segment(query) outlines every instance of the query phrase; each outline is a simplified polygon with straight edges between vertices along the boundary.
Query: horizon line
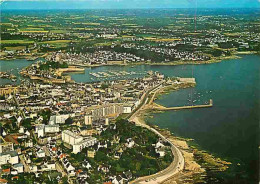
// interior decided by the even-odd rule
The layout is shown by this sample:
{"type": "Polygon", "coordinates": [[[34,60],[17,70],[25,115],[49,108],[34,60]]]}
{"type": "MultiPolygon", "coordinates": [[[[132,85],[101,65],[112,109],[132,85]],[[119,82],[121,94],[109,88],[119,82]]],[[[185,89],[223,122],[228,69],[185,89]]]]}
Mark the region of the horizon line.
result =
{"type": "Polygon", "coordinates": [[[1,11],[19,10],[31,10],[35,11],[46,10],[132,10],[153,9],[165,9],[163,10],[172,9],[260,9],[260,7],[214,7],[216,8],[212,7],[207,8],[201,7],[194,8],[190,7],[185,7],[167,8],[161,8],[163,7],[155,8],[144,8],[146,7],[140,8],[70,8],[58,8],[40,9],[29,9],[31,8],[25,9],[6,9],[1,7],[1,11]]]}

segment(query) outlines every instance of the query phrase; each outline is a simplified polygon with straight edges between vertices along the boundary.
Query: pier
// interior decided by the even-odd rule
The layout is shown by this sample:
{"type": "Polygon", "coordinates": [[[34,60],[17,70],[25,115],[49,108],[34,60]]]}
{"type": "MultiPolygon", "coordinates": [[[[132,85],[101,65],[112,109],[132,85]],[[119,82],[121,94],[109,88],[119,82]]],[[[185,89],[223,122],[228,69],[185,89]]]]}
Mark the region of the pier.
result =
{"type": "Polygon", "coordinates": [[[171,110],[177,110],[186,109],[201,108],[208,108],[213,106],[213,101],[211,98],[209,101],[209,104],[197,105],[188,106],[172,107],[165,107],[161,105],[154,103],[151,104],[149,108],[151,109],[164,111],[171,110]]]}

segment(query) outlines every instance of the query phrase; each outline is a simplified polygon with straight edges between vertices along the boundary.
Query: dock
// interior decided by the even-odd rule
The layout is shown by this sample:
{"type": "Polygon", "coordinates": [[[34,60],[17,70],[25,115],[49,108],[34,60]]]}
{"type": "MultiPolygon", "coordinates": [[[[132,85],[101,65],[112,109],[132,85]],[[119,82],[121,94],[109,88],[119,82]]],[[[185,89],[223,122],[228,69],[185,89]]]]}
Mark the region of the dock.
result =
{"type": "Polygon", "coordinates": [[[158,110],[162,111],[173,110],[190,109],[199,108],[206,108],[213,107],[213,101],[211,98],[209,101],[209,104],[197,105],[188,106],[172,107],[165,107],[161,105],[154,103],[153,102],[150,106],[150,109],[158,110]]]}

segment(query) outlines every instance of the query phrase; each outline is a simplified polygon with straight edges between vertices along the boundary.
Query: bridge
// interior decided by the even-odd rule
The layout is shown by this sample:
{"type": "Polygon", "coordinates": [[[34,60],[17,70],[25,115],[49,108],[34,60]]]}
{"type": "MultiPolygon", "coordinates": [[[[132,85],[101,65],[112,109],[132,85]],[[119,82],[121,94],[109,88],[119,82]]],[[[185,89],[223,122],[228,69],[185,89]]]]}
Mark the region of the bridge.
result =
{"type": "Polygon", "coordinates": [[[153,102],[150,106],[149,104],[149,109],[160,110],[160,111],[175,110],[187,109],[200,108],[208,108],[213,106],[213,101],[211,98],[209,101],[209,104],[197,105],[188,106],[172,107],[165,107],[161,105],[154,103],[153,102]]]}

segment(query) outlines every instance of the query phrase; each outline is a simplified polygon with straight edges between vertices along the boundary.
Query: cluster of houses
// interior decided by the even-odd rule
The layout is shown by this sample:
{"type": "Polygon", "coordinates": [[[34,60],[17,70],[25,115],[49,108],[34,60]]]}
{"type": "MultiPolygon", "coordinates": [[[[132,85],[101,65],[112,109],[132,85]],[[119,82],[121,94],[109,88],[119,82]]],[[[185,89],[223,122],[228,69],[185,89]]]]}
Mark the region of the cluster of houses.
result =
{"type": "MultiPolygon", "coordinates": [[[[183,60],[186,61],[205,61],[210,59],[210,57],[202,54],[201,52],[197,51],[196,52],[190,51],[178,50],[180,49],[169,47],[162,47],[162,45],[159,47],[147,45],[143,45],[132,43],[125,43],[120,46],[126,49],[134,49],[138,50],[154,52],[158,54],[162,55],[165,57],[165,61],[183,60]]],[[[178,44],[174,42],[173,45],[175,46],[178,44]]],[[[182,41],[177,41],[180,42],[182,41]]]]}
{"type": "Polygon", "coordinates": [[[121,53],[113,51],[98,50],[92,53],[73,53],[69,52],[65,53],[59,52],[53,52],[49,59],[51,59],[57,61],[61,61],[61,60],[69,64],[70,65],[92,65],[97,64],[101,65],[108,64],[122,64],[136,62],[140,62],[144,61],[144,59],[133,54],[129,53],[121,53]]]}
{"type": "MultiPolygon", "coordinates": [[[[79,154],[83,149],[87,148],[87,157],[94,158],[97,151],[102,148],[107,148],[108,141],[100,141],[96,138],[106,130],[113,120],[122,114],[129,114],[140,104],[140,100],[146,91],[166,81],[163,75],[157,73],[149,72],[149,75],[143,78],[107,82],[105,89],[101,82],[97,82],[90,84],[84,84],[80,83],[60,85],[54,84],[44,84],[25,81],[15,90],[4,90],[4,99],[0,101],[3,107],[7,107],[0,116],[1,121],[5,123],[1,130],[0,151],[0,166],[8,166],[10,173],[6,172],[6,174],[11,174],[17,179],[20,173],[34,173],[35,177],[38,178],[45,172],[49,172],[54,171],[59,172],[64,176],[68,176],[73,181],[78,180],[84,182],[88,181],[88,174],[84,171],[80,171],[68,157],[71,154],[79,154]],[[61,144],[65,146],[70,152],[64,152],[63,148],[61,144]],[[9,121],[13,121],[12,126],[5,126],[9,121]],[[43,114],[47,112],[51,113],[49,115],[43,114]]],[[[121,183],[130,179],[131,174],[127,171],[125,174],[108,178],[111,183],[121,183]]],[[[134,139],[128,138],[123,149],[131,148],[135,146],[134,139]]],[[[124,150],[120,147],[113,155],[114,159],[120,159],[124,150]]],[[[91,166],[86,159],[80,166],[90,170],[91,166]]],[[[96,168],[103,172],[108,172],[110,168],[102,165],[96,168]]],[[[109,143],[114,144],[119,144],[120,139],[116,137],[109,143]]],[[[112,127],[116,130],[116,124],[112,127]]],[[[11,85],[9,89],[14,89],[11,85]]]]}

